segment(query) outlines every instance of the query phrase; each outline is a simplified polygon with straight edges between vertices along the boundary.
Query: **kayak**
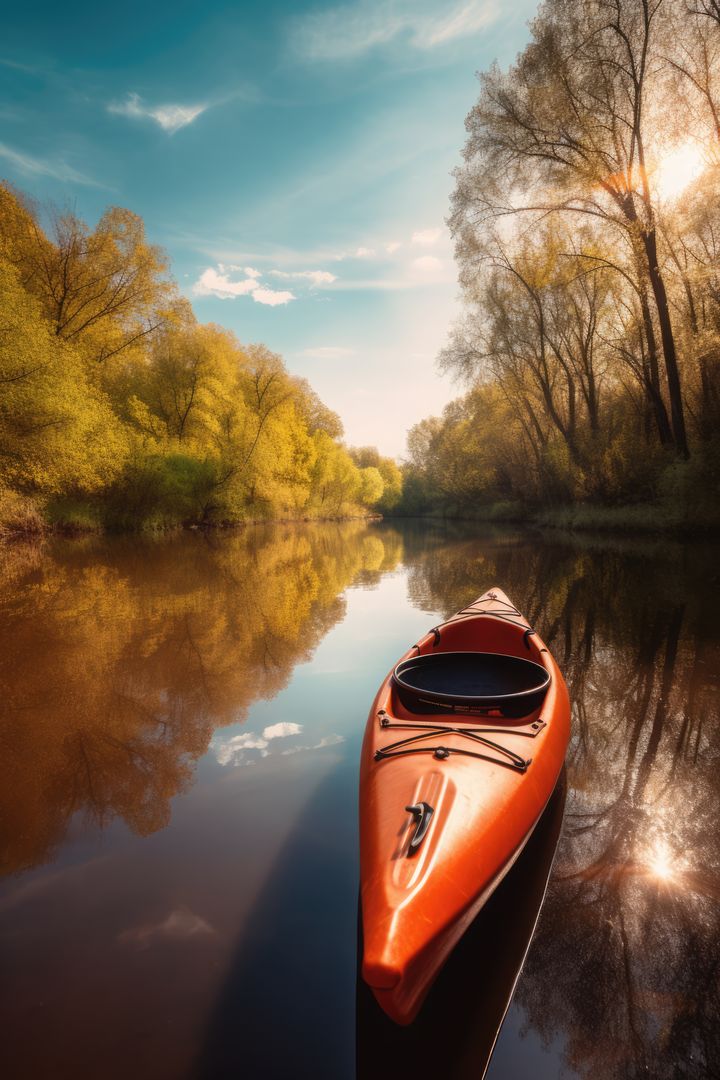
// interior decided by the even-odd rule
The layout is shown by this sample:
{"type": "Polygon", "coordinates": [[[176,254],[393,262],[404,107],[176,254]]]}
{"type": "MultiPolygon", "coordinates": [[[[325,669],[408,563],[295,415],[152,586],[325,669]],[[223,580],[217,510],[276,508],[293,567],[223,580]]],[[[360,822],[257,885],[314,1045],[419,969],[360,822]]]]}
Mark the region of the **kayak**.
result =
{"type": "Polygon", "coordinates": [[[356,1080],[378,1080],[383,1077],[438,1075],[463,1080],[483,1080],[532,940],[549,879],[561,829],[566,793],[564,769],[553,794],[520,857],[484,906],[444,966],[423,1008],[421,1022],[398,1027],[378,1006],[369,987],[358,977],[356,993],[356,1080]]]}
{"type": "Polygon", "coordinates": [[[501,590],[496,587],[429,632],[399,660],[380,687],[370,711],[362,749],[360,775],[360,864],[363,953],[362,975],[382,1009],[398,1024],[411,1024],[449,954],[520,855],[553,792],[564,763],[570,732],[570,704],[562,673],[539,636],[501,590]]]}

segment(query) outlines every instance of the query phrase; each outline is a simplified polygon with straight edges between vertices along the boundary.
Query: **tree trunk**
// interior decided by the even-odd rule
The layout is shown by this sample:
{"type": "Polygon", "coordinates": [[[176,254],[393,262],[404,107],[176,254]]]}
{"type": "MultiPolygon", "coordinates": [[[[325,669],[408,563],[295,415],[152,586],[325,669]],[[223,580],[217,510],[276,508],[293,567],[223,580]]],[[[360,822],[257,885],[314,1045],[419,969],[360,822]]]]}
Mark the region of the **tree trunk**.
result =
{"type": "Polygon", "coordinates": [[[673,435],[666,407],[662,395],[660,383],[655,333],[644,287],[640,288],[640,301],[648,353],[648,360],[649,376],[646,385],[646,392],[654,414],[660,440],[662,446],[667,447],[674,445],[673,435]]]}
{"type": "Polygon", "coordinates": [[[648,272],[657,310],[663,348],[669,393],[674,439],[678,451],[685,459],[689,457],[680,379],[675,343],[670,316],[668,300],[663,278],[658,265],[656,232],[653,228],[643,234],[643,243],[647,259],[648,272]]]}

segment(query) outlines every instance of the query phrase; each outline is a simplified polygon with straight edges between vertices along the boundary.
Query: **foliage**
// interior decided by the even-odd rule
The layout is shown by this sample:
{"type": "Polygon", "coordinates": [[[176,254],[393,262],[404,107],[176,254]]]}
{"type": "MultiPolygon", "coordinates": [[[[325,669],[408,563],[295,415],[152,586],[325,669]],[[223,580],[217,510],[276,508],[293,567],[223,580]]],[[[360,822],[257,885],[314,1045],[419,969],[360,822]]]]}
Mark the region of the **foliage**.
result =
{"type": "Polygon", "coordinates": [[[0,541],[10,539],[33,539],[42,535],[46,529],[45,522],[34,501],[25,495],[6,489],[0,488],[0,541]]]}
{"type": "Polygon", "coordinates": [[[720,206],[716,197],[720,154],[720,84],[715,76],[720,47],[720,19],[716,5],[688,6],[681,0],[588,0],[576,5],[547,0],[532,24],[532,42],[506,72],[495,67],[481,76],[481,96],[468,117],[464,164],[458,169],[450,219],[466,309],[441,357],[441,366],[471,387],[470,393],[415,427],[409,437],[403,505],[439,502],[451,509],[513,497],[542,508],[581,502],[609,506],[657,503],[671,487],[684,508],[676,517],[709,516],[700,505],[702,491],[716,493],[719,473],[713,442],[720,418],[720,206]],[[672,170],[679,148],[681,157],[702,150],[701,172],[678,199],[672,170]]]}
{"type": "Polygon", "coordinates": [[[47,508],[49,519],[68,528],[156,528],[185,523],[227,523],[256,518],[342,516],[394,505],[400,497],[401,477],[396,463],[366,448],[372,460],[358,460],[341,445],[342,426],[338,416],[325,406],[305,380],[290,375],[281,358],[262,345],[242,346],[231,333],[215,325],[200,325],[168,276],[166,256],[146,240],[142,219],[124,209],[109,208],[93,230],[70,213],[51,212],[48,231],[43,229],[37,208],[6,186],[0,186],[0,297],[3,315],[0,331],[0,479],[4,488],[47,508]]]}
{"type": "Polygon", "coordinates": [[[349,452],[355,464],[363,470],[373,468],[377,470],[383,485],[378,497],[372,501],[380,512],[390,512],[398,506],[402,493],[402,473],[396,462],[392,458],[382,456],[375,447],[366,446],[358,448],[351,448],[349,452]]]}

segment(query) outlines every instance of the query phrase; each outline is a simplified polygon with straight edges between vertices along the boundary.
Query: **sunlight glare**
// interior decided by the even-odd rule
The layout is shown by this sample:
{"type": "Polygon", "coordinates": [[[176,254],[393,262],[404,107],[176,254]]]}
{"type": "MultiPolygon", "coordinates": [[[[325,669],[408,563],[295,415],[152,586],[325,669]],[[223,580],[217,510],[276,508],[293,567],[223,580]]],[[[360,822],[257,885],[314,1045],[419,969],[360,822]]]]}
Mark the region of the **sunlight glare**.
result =
{"type": "Polygon", "coordinates": [[[662,843],[657,845],[652,853],[648,862],[649,869],[654,876],[662,880],[667,881],[673,877],[673,866],[670,852],[666,844],[662,843]]]}
{"type": "Polygon", "coordinates": [[[684,191],[686,187],[700,176],[704,169],[705,163],[702,152],[696,143],[691,141],[687,141],[675,147],[659,160],[654,171],[654,181],[661,198],[671,200],[676,198],[684,191]]]}

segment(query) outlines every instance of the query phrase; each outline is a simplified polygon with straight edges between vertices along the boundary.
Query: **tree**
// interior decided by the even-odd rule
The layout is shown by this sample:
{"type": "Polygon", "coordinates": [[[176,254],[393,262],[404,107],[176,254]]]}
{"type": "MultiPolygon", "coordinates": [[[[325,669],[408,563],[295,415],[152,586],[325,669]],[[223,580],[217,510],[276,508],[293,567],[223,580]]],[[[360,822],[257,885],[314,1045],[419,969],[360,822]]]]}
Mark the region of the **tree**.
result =
{"type": "Polygon", "coordinates": [[[496,67],[482,77],[482,93],[467,121],[469,136],[464,152],[465,164],[458,172],[451,221],[466,284],[484,255],[484,232],[501,218],[521,214],[582,216],[596,221],[625,240],[642,291],[646,281],[652,295],[662,343],[674,443],[680,456],[689,456],[679,363],[667,289],[658,246],[658,213],[649,155],[653,136],[652,96],[658,86],[658,28],[662,0],[592,0],[572,6],[561,0],[547,0],[532,26],[533,40],[506,74],[496,67]],[[519,191],[520,202],[509,202],[507,192],[519,191]]]}
{"type": "MultiPolygon", "coordinates": [[[[91,515],[117,527],[237,521],[244,518],[353,513],[378,501],[383,469],[397,486],[397,472],[388,460],[363,475],[339,443],[343,425],[304,380],[290,375],[281,358],[262,345],[242,346],[232,333],[214,325],[199,325],[188,302],[178,297],[161,252],[147,241],[142,220],[129,211],[110,207],[92,229],[72,214],[49,211],[51,234],[44,232],[38,207],[0,184],[0,288],[5,318],[0,327],[0,459],[2,487],[53,501],[53,514],[81,496],[92,497],[91,515]]],[[[33,506],[5,499],[3,506],[24,506],[30,522],[33,506]]]]}
{"type": "Polygon", "coordinates": [[[382,456],[376,448],[371,446],[365,446],[356,448],[349,448],[350,455],[355,464],[362,469],[372,467],[377,468],[383,483],[383,491],[377,502],[377,508],[382,512],[392,511],[399,503],[402,497],[403,483],[401,470],[393,458],[382,456]]]}
{"type": "Polygon", "coordinates": [[[360,469],[360,482],[358,496],[359,501],[363,506],[372,507],[379,503],[382,497],[385,485],[381,474],[378,468],[374,466],[370,466],[360,469]]]}
{"type": "MultiPolygon", "coordinates": [[[[52,212],[53,241],[48,240],[34,215],[28,211],[22,217],[22,227],[12,244],[6,247],[7,256],[19,270],[24,286],[40,299],[55,334],[67,341],[83,341],[89,357],[98,362],[104,362],[153,332],[161,325],[174,298],[166,275],[167,261],[158,248],[147,243],[142,220],[128,210],[112,207],[104,213],[95,229],[91,230],[73,214],[52,212]]],[[[12,195],[6,188],[3,193],[6,214],[12,195]]]]}
{"type": "Polygon", "coordinates": [[[25,292],[13,267],[0,261],[0,293],[3,299],[2,324],[0,328],[0,473],[3,483],[24,492],[52,495],[67,491],[90,493],[102,488],[114,478],[122,467],[128,446],[126,437],[106,398],[88,380],[82,360],[71,345],[58,340],[44,321],[38,302],[25,292]]]}

